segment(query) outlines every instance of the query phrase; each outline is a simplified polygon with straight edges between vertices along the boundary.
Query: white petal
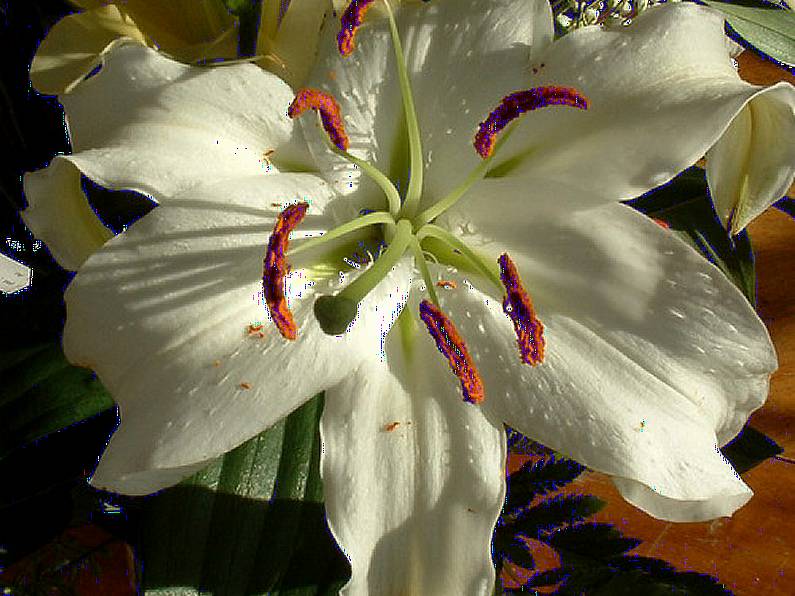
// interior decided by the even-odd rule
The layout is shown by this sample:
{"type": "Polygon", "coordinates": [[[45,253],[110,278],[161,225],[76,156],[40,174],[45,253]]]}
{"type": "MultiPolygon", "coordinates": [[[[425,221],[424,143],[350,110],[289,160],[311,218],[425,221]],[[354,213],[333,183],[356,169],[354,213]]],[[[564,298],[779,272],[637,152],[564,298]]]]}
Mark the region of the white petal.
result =
{"type": "Polygon", "coordinates": [[[195,465],[224,453],[273,424],[316,393],[336,383],[369,353],[381,354],[382,337],[403,301],[407,283],[405,266],[383,281],[363,304],[350,332],[341,337],[325,336],[311,315],[313,292],[303,269],[292,272],[288,302],[299,327],[297,341],[285,341],[270,323],[261,294],[262,262],[278,208],[271,205],[305,199],[312,203],[303,228],[327,228],[329,189],[319,178],[308,174],[259,176],[192,190],[172,203],[159,206],[88,259],[66,292],[67,318],[63,346],[70,361],[93,368],[120,406],[121,422],[92,480],[95,485],[119,492],[143,495],[175,482],[195,469],[195,465]],[[262,324],[264,337],[249,333],[248,326],[262,324]]]}
{"type": "Polygon", "coordinates": [[[533,438],[593,468],[629,480],[618,484],[629,500],[653,515],[670,520],[696,520],[731,514],[751,494],[716,450],[738,433],[749,414],[764,402],[776,360],[766,329],[738,290],[714,267],[670,233],[626,206],[612,205],[555,218],[529,207],[524,213],[494,218],[494,202],[477,209],[472,201],[467,206],[477,226],[477,235],[463,240],[496,239],[479,247],[488,255],[507,250],[516,263],[545,327],[547,351],[544,363],[534,368],[520,363],[512,327],[498,300],[473,290],[442,293],[465,339],[471,338],[471,350],[486,381],[486,410],[533,438]]]}
{"type": "MultiPolygon", "coordinates": [[[[494,158],[497,172],[551,178],[580,186],[593,200],[609,201],[633,198],[667,181],[700,158],[715,144],[745,104],[766,91],[742,81],[733,66],[725,39],[723,18],[712,10],[689,3],[669,3],[645,12],[628,27],[608,30],[588,26],[562,37],[538,60],[537,73],[527,76],[527,86],[555,85],[573,87],[590,99],[588,111],[564,107],[549,107],[524,116],[504,149],[494,158]],[[514,160],[511,168],[500,168],[508,158],[514,160]]],[[[767,167],[777,181],[793,174],[791,138],[795,92],[790,85],[778,85],[768,100],[780,106],[778,120],[787,124],[764,138],[777,147],[786,142],[790,147],[767,167]]],[[[765,153],[762,162],[769,161],[770,153],[765,153]]]]}
{"type": "Polygon", "coordinates": [[[785,82],[759,92],[742,108],[723,135],[707,155],[707,177],[716,210],[723,224],[731,229],[732,234],[738,234],[752,220],[773,203],[786,194],[795,177],[795,145],[792,141],[795,136],[795,88],[785,82]]]}
{"type": "MultiPolygon", "coordinates": [[[[522,87],[532,52],[541,51],[552,40],[552,19],[548,3],[539,1],[511,0],[490,1],[486,7],[477,0],[461,0],[401,7],[398,17],[401,40],[411,77],[426,163],[423,200],[438,199],[453,188],[480,160],[472,145],[477,126],[504,95],[522,87]]],[[[336,43],[339,20],[327,19],[317,65],[309,80],[310,86],[329,90],[339,101],[350,138],[352,152],[369,160],[394,179],[405,174],[406,139],[404,134],[403,111],[392,44],[386,21],[369,14],[356,37],[356,48],[351,56],[344,58],[338,54],[336,43]]],[[[327,152],[313,123],[306,130],[306,137],[319,163],[339,163],[327,152]]],[[[340,192],[346,192],[350,179],[342,173],[339,177],[340,192]]]]}
{"type": "Polygon", "coordinates": [[[322,468],[328,520],[333,533],[352,566],[352,578],[342,592],[349,595],[378,594],[383,596],[409,594],[460,595],[491,594],[494,586],[494,570],[490,555],[491,534],[504,500],[505,435],[501,424],[492,425],[477,407],[462,401],[445,361],[440,358],[430,337],[417,337],[412,356],[406,356],[398,329],[388,337],[386,363],[370,359],[338,386],[326,392],[326,404],[321,423],[323,445],[322,468]]]}
{"type": "Polygon", "coordinates": [[[137,190],[161,200],[199,184],[211,183],[222,179],[266,173],[272,170],[270,163],[278,163],[283,145],[289,144],[293,126],[285,112],[293,97],[290,88],[275,76],[249,64],[220,67],[191,67],[175,62],[148,48],[122,41],[105,54],[100,72],[80,85],[70,94],[62,98],[74,153],[70,158],[85,174],[103,186],[137,190]],[[275,150],[266,160],[264,153],[275,150]]]}
{"type": "Polygon", "coordinates": [[[80,172],[70,161],[62,156],[56,156],[46,168],[23,176],[23,187],[29,206],[21,212],[22,219],[36,237],[45,243],[56,261],[66,270],[77,270],[87,258],[114,234],[103,225],[90,206],[81,186],[80,172]]]}

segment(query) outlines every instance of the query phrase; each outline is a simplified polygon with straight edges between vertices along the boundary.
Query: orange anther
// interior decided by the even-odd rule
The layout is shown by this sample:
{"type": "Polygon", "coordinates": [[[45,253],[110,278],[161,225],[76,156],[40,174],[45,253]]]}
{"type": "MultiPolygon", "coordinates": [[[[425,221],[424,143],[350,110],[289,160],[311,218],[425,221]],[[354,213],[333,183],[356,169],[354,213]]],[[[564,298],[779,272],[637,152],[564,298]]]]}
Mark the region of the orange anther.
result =
{"type": "Polygon", "coordinates": [[[439,350],[447,359],[452,372],[460,379],[464,400],[471,403],[478,404],[484,400],[484,388],[482,380],[468,351],[465,343],[452,322],[437,306],[427,300],[423,300],[420,305],[420,317],[426,325],[439,350]]]}
{"type": "Polygon", "coordinates": [[[544,358],[545,340],[543,334],[544,327],[542,323],[536,316],[531,298],[522,283],[515,265],[506,253],[498,259],[500,266],[500,276],[507,293],[503,301],[503,310],[513,322],[522,361],[533,366],[542,362],[544,358]]]}
{"type": "Polygon", "coordinates": [[[362,23],[366,12],[372,5],[375,0],[352,0],[341,17],[341,29],[338,35],[338,48],[341,55],[346,56],[350,55],[355,47],[354,40],[355,34],[362,23]]]}
{"type": "Polygon", "coordinates": [[[304,88],[299,91],[288,109],[288,116],[293,119],[302,115],[308,109],[316,110],[320,113],[322,125],[332,142],[340,149],[346,151],[349,145],[349,139],[344,128],[339,105],[333,96],[318,89],[304,88]]]}
{"type": "Polygon", "coordinates": [[[279,215],[269,240],[263,271],[263,292],[270,316],[284,338],[294,340],[297,334],[297,328],[291,313],[288,309],[284,292],[284,279],[289,271],[289,266],[286,260],[286,252],[289,242],[289,233],[304,219],[309,203],[298,203],[288,207],[279,215]]]}

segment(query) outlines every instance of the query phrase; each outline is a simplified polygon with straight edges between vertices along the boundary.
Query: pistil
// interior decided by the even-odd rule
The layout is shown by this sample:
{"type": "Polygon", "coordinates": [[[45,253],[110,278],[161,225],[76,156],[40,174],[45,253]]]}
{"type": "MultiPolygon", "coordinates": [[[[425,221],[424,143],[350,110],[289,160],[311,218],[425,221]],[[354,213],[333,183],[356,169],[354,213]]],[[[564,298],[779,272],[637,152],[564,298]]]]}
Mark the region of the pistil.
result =
{"type": "Polygon", "coordinates": [[[409,221],[404,219],[397,222],[393,239],[384,252],[375,260],[371,266],[363,271],[360,275],[337,294],[320,296],[316,301],[314,307],[315,316],[324,332],[330,335],[339,335],[345,332],[357,315],[359,303],[391,270],[407,249],[412,238],[412,229],[409,221]]]}

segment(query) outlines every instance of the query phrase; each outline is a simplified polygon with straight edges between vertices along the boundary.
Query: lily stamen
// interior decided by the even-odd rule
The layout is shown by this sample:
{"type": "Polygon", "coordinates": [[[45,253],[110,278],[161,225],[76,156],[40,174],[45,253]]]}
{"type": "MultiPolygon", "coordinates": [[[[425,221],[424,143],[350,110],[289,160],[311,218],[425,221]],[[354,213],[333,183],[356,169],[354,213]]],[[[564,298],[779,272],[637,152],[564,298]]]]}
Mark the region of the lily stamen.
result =
{"type": "Polygon", "coordinates": [[[423,300],[420,305],[420,316],[434,340],[438,349],[447,359],[452,372],[460,379],[464,400],[470,403],[481,404],[485,396],[483,382],[468,351],[465,343],[452,322],[442,311],[439,307],[427,300],[423,300]]]}
{"type": "Polygon", "coordinates": [[[338,48],[341,55],[346,56],[350,55],[355,47],[354,39],[357,31],[363,21],[366,12],[371,7],[375,0],[352,0],[341,17],[341,29],[338,35],[338,48]]]}
{"type": "Polygon", "coordinates": [[[544,327],[542,323],[537,317],[529,294],[524,287],[518,273],[516,266],[507,254],[501,254],[498,260],[500,267],[500,276],[506,291],[506,295],[503,301],[503,310],[513,323],[522,362],[534,366],[542,362],[544,358],[545,342],[543,334],[544,327]]]}
{"type": "Polygon", "coordinates": [[[498,133],[508,124],[520,116],[525,112],[552,105],[564,105],[585,110],[588,106],[588,100],[576,90],[572,88],[552,86],[548,87],[539,87],[512,93],[502,99],[500,103],[489,115],[485,121],[481,122],[473,143],[476,150],[481,157],[485,159],[491,156],[498,133]]]}
{"type": "Polygon", "coordinates": [[[317,89],[305,88],[299,91],[288,109],[288,116],[293,119],[299,117],[308,109],[316,110],[320,114],[322,125],[334,145],[345,152],[349,145],[349,139],[344,128],[339,105],[332,95],[317,89]]]}
{"type": "Polygon", "coordinates": [[[286,258],[286,252],[289,242],[289,233],[304,219],[309,203],[302,202],[289,206],[280,213],[268,242],[268,247],[264,261],[263,274],[263,293],[268,310],[274,323],[283,337],[290,340],[296,339],[297,333],[297,327],[290,311],[287,306],[284,290],[284,279],[290,270],[286,258]]]}

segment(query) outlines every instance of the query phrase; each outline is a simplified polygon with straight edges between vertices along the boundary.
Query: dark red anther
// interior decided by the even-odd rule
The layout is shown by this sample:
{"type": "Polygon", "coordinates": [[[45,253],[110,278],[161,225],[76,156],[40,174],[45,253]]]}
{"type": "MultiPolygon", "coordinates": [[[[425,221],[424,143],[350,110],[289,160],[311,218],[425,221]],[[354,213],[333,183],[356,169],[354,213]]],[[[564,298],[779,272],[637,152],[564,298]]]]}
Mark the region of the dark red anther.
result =
{"type": "Polygon", "coordinates": [[[500,274],[501,280],[506,290],[506,296],[503,301],[503,310],[513,322],[522,361],[533,366],[543,362],[544,357],[545,341],[543,334],[544,327],[542,323],[537,317],[530,297],[523,285],[515,265],[507,254],[502,254],[498,260],[500,267],[500,274]]]}
{"type": "Polygon", "coordinates": [[[297,333],[297,326],[287,305],[284,290],[284,279],[289,272],[289,267],[286,257],[290,232],[304,219],[309,204],[304,202],[291,205],[279,214],[273,231],[269,239],[263,270],[263,291],[267,307],[273,321],[283,337],[292,340],[296,339],[297,333]]]}
{"type": "Polygon", "coordinates": [[[446,357],[452,371],[460,379],[464,400],[470,403],[479,404],[484,400],[484,386],[481,378],[468,351],[465,343],[452,322],[436,305],[427,300],[423,300],[420,305],[420,317],[426,325],[437,346],[438,350],[446,357]]]}
{"type": "Polygon", "coordinates": [[[570,88],[550,86],[551,87],[540,87],[514,92],[502,99],[501,103],[491,112],[485,121],[481,122],[473,143],[476,150],[483,159],[488,158],[493,152],[497,134],[505,128],[510,122],[526,112],[552,105],[564,105],[585,110],[588,106],[588,100],[574,89],[570,88]]]}
{"type": "Polygon", "coordinates": [[[323,127],[333,143],[341,150],[346,151],[349,145],[349,139],[344,128],[339,105],[332,95],[317,89],[305,88],[299,91],[288,109],[288,117],[295,118],[301,116],[307,109],[317,110],[320,114],[323,127]]]}
{"type": "Polygon", "coordinates": [[[355,46],[354,41],[355,34],[362,23],[366,12],[373,4],[375,0],[352,0],[341,17],[341,29],[338,35],[338,47],[339,51],[342,56],[347,56],[351,54],[355,46]]]}

